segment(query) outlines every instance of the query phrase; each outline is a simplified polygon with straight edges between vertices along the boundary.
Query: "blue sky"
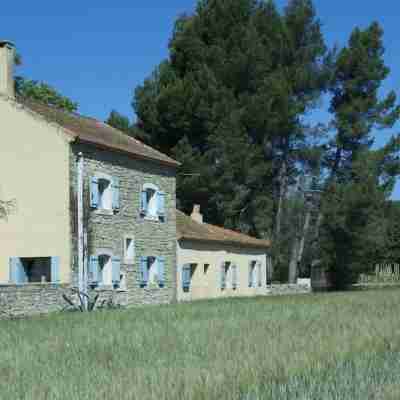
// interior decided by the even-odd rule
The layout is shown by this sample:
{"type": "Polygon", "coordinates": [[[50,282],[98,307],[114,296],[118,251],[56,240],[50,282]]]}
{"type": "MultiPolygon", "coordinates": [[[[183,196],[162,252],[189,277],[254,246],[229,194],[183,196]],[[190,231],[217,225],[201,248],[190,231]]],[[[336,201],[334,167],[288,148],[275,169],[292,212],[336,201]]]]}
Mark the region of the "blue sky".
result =
{"type": "MultiPolygon", "coordinates": [[[[134,88],[144,80],[158,63],[168,55],[167,47],[176,17],[182,13],[194,11],[196,0],[170,0],[164,1],[122,0],[111,2],[100,0],[72,0],[65,2],[43,0],[22,2],[4,2],[1,7],[0,24],[0,38],[14,41],[23,59],[23,65],[18,72],[26,77],[46,81],[79,103],[81,113],[104,120],[112,108],[132,118],[133,112],[130,105],[134,88]]],[[[365,27],[376,19],[385,29],[386,62],[392,71],[383,88],[382,94],[393,89],[400,95],[400,52],[397,47],[400,15],[400,3],[393,0],[372,1],[352,0],[314,0],[328,44],[344,44],[355,26],[365,27]]],[[[327,113],[318,112],[309,117],[314,121],[326,121],[327,113]]],[[[379,132],[377,144],[383,144],[390,136],[392,132],[379,132]]],[[[277,4],[283,8],[287,0],[277,0],[277,4]]],[[[400,185],[396,190],[395,197],[400,199],[400,185]]],[[[400,131],[400,123],[395,130],[400,131]]]]}

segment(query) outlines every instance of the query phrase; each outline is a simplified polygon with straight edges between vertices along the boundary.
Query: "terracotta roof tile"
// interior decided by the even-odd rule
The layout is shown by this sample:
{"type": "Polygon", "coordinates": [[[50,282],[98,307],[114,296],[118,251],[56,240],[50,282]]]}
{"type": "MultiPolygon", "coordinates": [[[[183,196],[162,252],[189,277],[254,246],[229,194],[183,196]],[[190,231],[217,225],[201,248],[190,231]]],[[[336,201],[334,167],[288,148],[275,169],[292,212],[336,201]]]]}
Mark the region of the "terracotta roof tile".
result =
{"type": "Polygon", "coordinates": [[[40,115],[48,121],[56,123],[66,129],[74,139],[81,141],[90,143],[111,149],[124,152],[135,156],[141,158],[155,161],[175,167],[179,166],[179,163],[166,155],[110,126],[98,120],[73,113],[68,113],[62,110],[29,100],[25,100],[18,99],[18,102],[32,111],[40,115]]]}
{"type": "Polygon", "coordinates": [[[178,210],[177,211],[177,232],[178,240],[183,239],[207,242],[216,242],[236,245],[263,248],[269,248],[272,243],[268,240],[262,240],[231,230],[205,223],[201,224],[195,221],[190,217],[178,210]]]}

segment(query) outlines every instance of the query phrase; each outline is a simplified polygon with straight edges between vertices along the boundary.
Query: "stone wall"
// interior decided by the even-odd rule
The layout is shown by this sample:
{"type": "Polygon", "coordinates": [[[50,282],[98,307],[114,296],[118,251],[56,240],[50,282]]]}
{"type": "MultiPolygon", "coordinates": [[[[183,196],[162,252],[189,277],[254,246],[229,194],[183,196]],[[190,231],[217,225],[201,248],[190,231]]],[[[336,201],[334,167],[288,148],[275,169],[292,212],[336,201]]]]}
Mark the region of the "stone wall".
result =
{"type": "MultiPolygon", "coordinates": [[[[68,309],[72,309],[64,299],[63,294],[67,295],[75,304],[79,304],[78,298],[69,285],[44,284],[40,284],[17,285],[0,285],[0,319],[25,317],[58,312],[68,309]]],[[[123,306],[127,305],[127,292],[111,290],[102,290],[100,291],[92,291],[89,296],[93,297],[97,294],[100,295],[96,303],[96,307],[99,307],[111,300],[114,305],[119,305],[123,306]]]]}
{"type": "Polygon", "coordinates": [[[308,284],[272,284],[267,287],[267,295],[275,296],[280,295],[289,295],[304,294],[311,293],[312,290],[310,285],[308,284]]]}
{"type": "MultiPolygon", "coordinates": [[[[175,168],[159,164],[155,162],[137,159],[122,153],[107,151],[91,145],[81,144],[74,144],[71,148],[71,217],[73,273],[71,281],[76,285],[77,257],[76,197],[77,187],[77,169],[76,161],[78,153],[82,152],[84,161],[84,179],[85,223],[87,230],[88,256],[94,254],[100,249],[106,249],[122,259],[121,272],[125,276],[126,301],[127,305],[153,304],[161,304],[173,302],[176,297],[176,197],[175,168]],[[120,211],[110,214],[97,212],[90,209],[90,178],[98,173],[110,175],[119,179],[120,187],[120,211]],[[165,207],[166,213],[164,222],[145,219],[140,214],[140,195],[142,188],[145,183],[154,185],[166,194],[165,207]],[[163,256],[165,260],[165,286],[161,288],[155,285],[144,288],[140,287],[139,280],[139,264],[141,256],[163,256]],[[126,263],[124,259],[123,248],[124,237],[128,235],[135,237],[135,255],[134,262],[126,263]]],[[[113,288],[108,288],[108,292],[113,292],[113,288]]]]}

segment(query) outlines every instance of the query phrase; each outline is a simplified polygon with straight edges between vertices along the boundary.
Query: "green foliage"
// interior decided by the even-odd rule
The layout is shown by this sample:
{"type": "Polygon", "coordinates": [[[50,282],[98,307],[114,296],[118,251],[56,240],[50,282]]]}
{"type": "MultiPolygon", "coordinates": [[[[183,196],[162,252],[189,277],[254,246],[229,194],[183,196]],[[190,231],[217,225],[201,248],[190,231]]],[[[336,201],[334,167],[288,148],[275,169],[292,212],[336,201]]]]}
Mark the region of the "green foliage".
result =
{"type": "Polygon", "coordinates": [[[130,134],[131,124],[128,117],[126,117],[114,110],[112,110],[108,118],[105,122],[109,125],[121,131],[130,134]]]}
{"type": "Polygon", "coordinates": [[[183,165],[178,180],[178,205],[185,211],[189,211],[194,203],[201,204],[207,220],[259,236],[271,236],[274,229],[276,214],[282,186],[297,175],[299,162],[307,162],[305,155],[308,134],[300,118],[315,106],[330,77],[327,52],[313,5],[309,0],[291,1],[283,14],[279,13],[274,3],[254,0],[199,1],[195,14],[178,18],[170,44],[170,55],[136,91],[133,103],[142,128],[148,136],[148,143],[178,159],[183,165]],[[285,180],[280,178],[285,167],[285,180]]]}
{"type": "Polygon", "coordinates": [[[76,112],[78,108],[78,103],[74,102],[67,97],[60,94],[57,90],[45,83],[27,79],[21,77],[17,77],[15,81],[16,90],[16,94],[22,98],[31,99],[43,103],[52,107],[59,108],[64,110],[68,112],[76,112]]]}
{"type": "Polygon", "coordinates": [[[255,399],[287,400],[291,399],[362,400],[370,398],[381,399],[399,398],[400,388],[398,380],[400,340],[395,333],[400,330],[399,290],[251,299],[233,299],[134,309],[118,312],[68,313],[15,321],[0,321],[0,362],[1,368],[0,399],[22,399],[29,400],[45,398],[54,400],[103,399],[139,399],[143,400],[194,399],[224,400],[255,399]]]}
{"type": "Polygon", "coordinates": [[[384,259],[383,251],[387,233],[387,221],[385,213],[387,202],[400,171],[399,155],[400,145],[400,136],[394,136],[384,147],[375,151],[371,149],[374,142],[373,130],[377,128],[391,128],[399,118],[400,107],[396,105],[396,96],[392,92],[383,100],[379,100],[378,91],[389,72],[383,61],[384,52],[382,40],[383,33],[378,24],[374,23],[365,30],[355,29],[350,38],[348,45],[339,52],[335,65],[335,79],[331,90],[332,94],[331,111],[334,115],[335,136],[329,145],[324,161],[330,176],[324,198],[323,210],[324,220],[322,231],[321,249],[324,262],[334,274],[336,287],[342,287],[356,279],[357,275],[373,268],[373,263],[384,259]]]}

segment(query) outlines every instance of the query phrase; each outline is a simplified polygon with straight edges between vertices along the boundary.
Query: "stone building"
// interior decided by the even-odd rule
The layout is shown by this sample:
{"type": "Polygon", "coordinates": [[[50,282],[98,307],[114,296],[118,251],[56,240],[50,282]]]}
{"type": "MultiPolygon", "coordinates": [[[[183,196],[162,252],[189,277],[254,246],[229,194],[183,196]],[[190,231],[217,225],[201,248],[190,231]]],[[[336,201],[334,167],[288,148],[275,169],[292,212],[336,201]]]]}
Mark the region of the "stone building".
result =
{"type": "Polygon", "coordinates": [[[177,210],[177,233],[178,237],[177,252],[177,295],[178,301],[184,301],[208,298],[266,295],[270,293],[271,287],[271,259],[269,253],[271,243],[267,240],[261,240],[230,230],[204,223],[199,206],[195,206],[190,217],[177,210]]]}
{"type": "Polygon", "coordinates": [[[178,163],[165,155],[99,121],[30,101],[23,101],[15,97],[13,79],[14,45],[3,41],[0,46],[0,126],[2,137],[0,156],[0,200],[10,201],[13,205],[8,216],[0,220],[0,308],[11,315],[52,311],[64,306],[60,293],[72,287],[88,287],[105,298],[112,297],[116,302],[128,305],[151,303],[168,303],[176,299],[176,216],[175,179],[178,163]]]}

